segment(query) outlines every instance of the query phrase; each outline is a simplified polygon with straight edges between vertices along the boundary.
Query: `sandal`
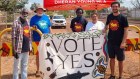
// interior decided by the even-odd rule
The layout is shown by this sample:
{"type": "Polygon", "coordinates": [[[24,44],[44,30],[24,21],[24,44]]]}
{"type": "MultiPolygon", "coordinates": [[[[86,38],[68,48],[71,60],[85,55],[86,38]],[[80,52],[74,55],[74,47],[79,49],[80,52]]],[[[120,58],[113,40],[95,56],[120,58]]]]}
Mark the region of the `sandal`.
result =
{"type": "Polygon", "coordinates": [[[109,75],[111,76],[107,79],[115,79],[115,76],[109,75]]]}

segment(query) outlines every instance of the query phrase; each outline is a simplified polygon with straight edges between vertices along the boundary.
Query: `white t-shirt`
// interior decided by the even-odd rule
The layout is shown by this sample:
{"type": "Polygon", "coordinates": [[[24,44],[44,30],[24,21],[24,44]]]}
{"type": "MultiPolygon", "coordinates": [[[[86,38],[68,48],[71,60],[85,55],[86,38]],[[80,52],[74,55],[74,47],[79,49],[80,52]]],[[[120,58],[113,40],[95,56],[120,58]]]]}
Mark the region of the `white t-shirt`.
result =
{"type": "Polygon", "coordinates": [[[99,21],[97,21],[94,25],[93,22],[88,22],[86,26],[86,30],[85,31],[98,30],[103,30],[105,26],[103,22],[99,21]]]}

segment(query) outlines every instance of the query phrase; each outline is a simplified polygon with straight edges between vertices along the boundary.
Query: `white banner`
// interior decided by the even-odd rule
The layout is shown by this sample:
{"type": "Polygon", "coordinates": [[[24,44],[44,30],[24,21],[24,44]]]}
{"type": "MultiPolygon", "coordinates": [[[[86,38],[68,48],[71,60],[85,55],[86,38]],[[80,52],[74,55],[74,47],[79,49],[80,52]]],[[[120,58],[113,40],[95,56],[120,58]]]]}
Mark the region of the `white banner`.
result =
{"type": "Polygon", "coordinates": [[[104,74],[107,66],[107,61],[106,56],[107,58],[107,53],[105,52],[105,48],[106,42],[104,39],[104,35],[99,32],[101,31],[93,30],[95,31],[82,32],[68,33],[52,34],[48,34],[42,35],[42,38],[39,45],[39,60],[40,68],[39,68],[42,73],[42,75],[43,79],[91,79],[104,78],[104,74]]]}

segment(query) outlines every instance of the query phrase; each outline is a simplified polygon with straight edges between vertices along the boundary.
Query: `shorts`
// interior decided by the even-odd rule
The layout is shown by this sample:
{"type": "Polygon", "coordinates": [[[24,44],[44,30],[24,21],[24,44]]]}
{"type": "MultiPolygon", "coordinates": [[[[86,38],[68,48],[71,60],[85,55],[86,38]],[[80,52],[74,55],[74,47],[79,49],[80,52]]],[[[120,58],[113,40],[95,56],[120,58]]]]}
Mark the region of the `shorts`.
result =
{"type": "Polygon", "coordinates": [[[113,58],[117,57],[118,62],[119,61],[123,61],[125,59],[124,50],[125,49],[121,49],[119,45],[115,45],[110,42],[107,43],[108,47],[108,50],[109,58],[113,58]]]}

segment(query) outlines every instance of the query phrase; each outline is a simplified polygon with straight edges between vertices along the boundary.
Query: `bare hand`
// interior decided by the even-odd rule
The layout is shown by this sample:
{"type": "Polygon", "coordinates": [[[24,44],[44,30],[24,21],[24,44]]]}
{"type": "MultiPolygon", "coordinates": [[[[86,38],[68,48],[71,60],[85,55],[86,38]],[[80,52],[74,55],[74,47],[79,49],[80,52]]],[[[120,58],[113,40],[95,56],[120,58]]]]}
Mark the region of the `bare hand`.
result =
{"type": "Polygon", "coordinates": [[[32,27],[36,30],[37,30],[37,26],[35,25],[32,27]]]}
{"type": "Polygon", "coordinates": [[[127,44],[122,42],[120,46],[120,48],[123,48],[121,49],[125,48],[126,45],[127,44]]]}

